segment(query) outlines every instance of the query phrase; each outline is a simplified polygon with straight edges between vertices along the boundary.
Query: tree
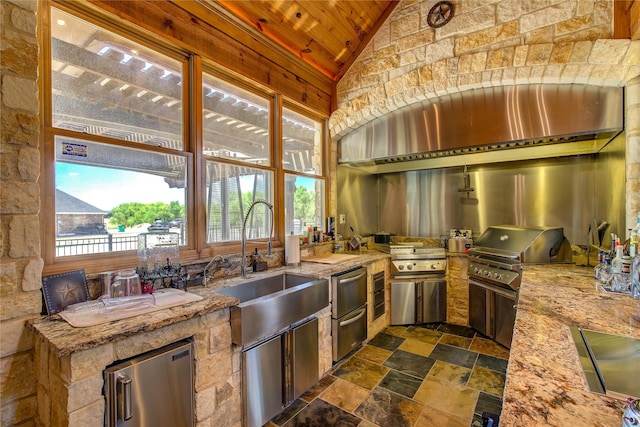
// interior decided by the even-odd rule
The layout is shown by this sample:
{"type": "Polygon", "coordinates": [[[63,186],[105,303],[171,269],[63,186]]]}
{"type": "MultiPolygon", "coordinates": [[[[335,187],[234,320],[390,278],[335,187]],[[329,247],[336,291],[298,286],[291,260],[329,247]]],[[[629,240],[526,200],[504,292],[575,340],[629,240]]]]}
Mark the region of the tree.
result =
{"type": "Polygon", "coordinates": [[[315,192],[309,190],[304,186],[297,186],[294,196],[294,217],[303,221],[307,221],[312,222],[314,221],[313,213],[315,212],[314,206],[315,200],[315,192]]]}
{"type": "Polygon", "coordinates": [[[123,225],[127,227],[131,227],[145,223],[154,223],[155,219],[159,218],[163,221],[167,222],[176,218],[184,218],[185,209],[184,205],[180,205],[178,201],[173,201],[168,204],[161,202],[157,202],[150,204],[144,204],[136,202],[120,204],[111,210],[109,223],[114,226],[123,225]]]}

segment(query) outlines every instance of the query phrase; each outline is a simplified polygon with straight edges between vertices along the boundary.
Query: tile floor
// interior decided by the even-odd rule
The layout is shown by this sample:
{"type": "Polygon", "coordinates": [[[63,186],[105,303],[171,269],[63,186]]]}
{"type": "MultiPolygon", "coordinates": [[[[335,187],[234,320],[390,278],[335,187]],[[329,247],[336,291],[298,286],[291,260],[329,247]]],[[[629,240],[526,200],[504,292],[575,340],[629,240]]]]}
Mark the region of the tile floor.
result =
{"type": "Polygon", "coordinates": [[[500,413],[509,353],[508,349],[476,333],[473,329],[447,324],[427,324],[416,326],[390,326],[380,333],[359,350],[335,366],[330,374],[322,378],[318,384],[294,402],[279,415],[270,421],[266,426],[328,426],[391,427],[412,426],[481,427],[481,412],[500,413]]]}

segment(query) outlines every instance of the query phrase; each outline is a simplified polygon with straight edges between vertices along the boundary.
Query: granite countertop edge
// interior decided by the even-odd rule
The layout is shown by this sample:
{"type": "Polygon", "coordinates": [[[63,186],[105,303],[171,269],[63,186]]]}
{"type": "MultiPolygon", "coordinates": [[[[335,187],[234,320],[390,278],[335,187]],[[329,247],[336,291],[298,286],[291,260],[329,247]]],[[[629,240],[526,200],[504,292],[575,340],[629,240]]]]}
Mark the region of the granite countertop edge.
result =
{"type": "Polygon", "coordinates": [[[192,287],[187,291],[203,297],[202,300],[165,309],[150,313],[88,327],[73,327],[58,315],[40,317],[27,321],[27,327],[40,339],[46,342],[60,356],[65,356],[136,335],[145,332],[149,332],[237,305],[239,301],[235,298],[213,293],[215,290],[257,279],[287,272],[318,278],[324,278],[363,265],[388,258],[388,254],[374,251],[359,254],[359,258],[338,264],[322,264],[307,262],[302,262],[300,266],[271,268],[266,271],[258,273],[251,273],[247,279],[236,277],[215,280],[207,286],[192,287]]]}

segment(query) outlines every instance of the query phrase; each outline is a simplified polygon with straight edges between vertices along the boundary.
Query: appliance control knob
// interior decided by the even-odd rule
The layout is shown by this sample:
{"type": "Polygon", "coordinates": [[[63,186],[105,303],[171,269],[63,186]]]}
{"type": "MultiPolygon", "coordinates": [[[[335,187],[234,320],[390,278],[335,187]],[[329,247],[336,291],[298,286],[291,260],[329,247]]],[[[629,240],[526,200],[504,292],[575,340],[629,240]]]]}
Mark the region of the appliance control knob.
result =
{"type": "Polygon", "coordinates": [[[431,264],[430,267],[430,269],[435,270],[437,268],[435,264],[431,264]]]}
{"type": "Polygon", "coordinates": [[[493,274],[494,278],[498,278],[499,276],[500,275],[496,272],[493,274]]]}
{"type": "Polygon", "coordinates": [[[410,264],[407,265],[407,270],[412,270],[413,266],[410,264]]]}
{"type": "Polygon", "coordinates": [[[403,270],[404,269],[404,265],[399,265],[398,268],[399,270],[403,270]]]}

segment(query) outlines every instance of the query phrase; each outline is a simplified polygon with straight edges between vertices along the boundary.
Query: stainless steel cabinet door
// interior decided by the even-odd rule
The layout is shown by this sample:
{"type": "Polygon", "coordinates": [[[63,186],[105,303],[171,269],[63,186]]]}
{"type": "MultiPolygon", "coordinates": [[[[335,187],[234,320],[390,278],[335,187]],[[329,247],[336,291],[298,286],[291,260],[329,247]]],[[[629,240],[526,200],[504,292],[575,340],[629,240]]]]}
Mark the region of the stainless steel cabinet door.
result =
{"type": "Polygon", "coordinates": [[[193,426],[193,402],[192,369],[193,361],[191,344],[181,342],[163,348],[109,368],[105,370],[107,414],[106,425],[110,427],[142,427],[147,426],[186,427],[193,426]]]}
{"type": "Polygon", "coordinates": [[[446,280],[428,280],[421,282],[421,302],[422,308],[417,319],[417,323],[446,322],[447,309],[446,280]]]}
{"type": "Polygon", "coordinates": [[[367,272],[366,268],[360,268],[343,274],[332,276],[332,288],[333,318],[339,318],[359,307],[367,303],[367,272]]]}
{"type": "Polygon", "coordinates": [[[495,330],[495,341],[509,348],[510,348],[511,344],[516,315],[515,300],[516,299],[495,293],[495,319],[496,323],[495,330]]]}
{"type": "Polygon", "coordinates": [[[416,320],[416,282],[410,281],[402,281],[398,282],[390,282],[391,296],[391,325],[402,325],[415,324],[416,320]]]}
{"type": "Polygon", "coordinates": [[[291,338],[291,347],[292,356],[290,359],[292,363],[290,374],[292,378],[292,382],[289,386],[292,390],[293,394],[288,393],[287,402],[289,402],[300,396],[311,387],[316,384],[319,378],[319,358],[318,335],[318,318],[313,319],[297,327],[293,328],[289,334],[291,338]]]}
{"type": "Polygon", "coordinates": [[[244,398],[243,403],[246,416],[245,423],[246,427],[260,427],[281,411],[283,407],[282,345],[282,336],[278,336],[242,352],[243,392],[244,398]]]}
{"type": "Polygon", "coordinates": [[[491,332],[490,326],[487,321],[487,315],[490,308],[487,303],[487,290],[480,286],[476,285],[469,281],[469,325],[479,332],[487,336],[490,336],[491,332]]]}

